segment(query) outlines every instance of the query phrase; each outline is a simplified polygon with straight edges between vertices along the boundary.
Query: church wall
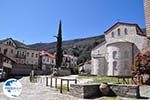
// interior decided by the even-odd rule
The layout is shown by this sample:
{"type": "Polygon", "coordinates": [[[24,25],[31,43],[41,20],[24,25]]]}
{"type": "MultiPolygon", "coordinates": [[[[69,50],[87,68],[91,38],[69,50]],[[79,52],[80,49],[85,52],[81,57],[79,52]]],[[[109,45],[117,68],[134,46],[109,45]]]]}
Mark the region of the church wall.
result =
{"type": "Polygon", "coordinates": [[[96,48],[92,50],[91,55],[91,74],[98,75],[106,75],[107,71],[107,62],[106,61],[107,57],[106,54],[107,56],[106,52],[107,48],[106,50],[106,43],[104,42],[102,43],[96,47],[96,48]]]}
{"type": "Polygon", "coordinates": [[[108,76],[127,76],[131,75],[130,71],[130,67],[132,64],[132,44],[127,42],[118,42],[120,43],[116,43],[108,45],[107,49],[108,55],[108,76]]]}

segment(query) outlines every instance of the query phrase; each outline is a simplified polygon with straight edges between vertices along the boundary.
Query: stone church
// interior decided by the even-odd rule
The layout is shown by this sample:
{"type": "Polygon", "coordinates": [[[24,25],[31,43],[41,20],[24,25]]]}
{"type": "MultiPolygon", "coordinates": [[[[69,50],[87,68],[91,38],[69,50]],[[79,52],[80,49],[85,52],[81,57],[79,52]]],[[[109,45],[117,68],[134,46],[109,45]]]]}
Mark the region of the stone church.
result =
{"type": "Polygon", "coordinates": [[[134,59],[137,54],[141,52],[146,52],[144,51],[150,50],[150,0],[144,0],[145,21],[146,25],[146,32],[143,32],[141,28],[136,24],[129,23],[125,23],[119,22],[115,24],[106,31],[105,32],[105,41],[93,49],[91,53],[91,74],[97,75],[108,76],[131,76],[131,67],[134,63],[134,59]]]}
{"type": "Polygon", "coordinates": [[[146,36],[145,32],[136,24],[130,23],[118,22],[104,32],[105,37],[105,41],[101,43],[96,47],[92,50],[91,55],[91,74],[97,75],[108,76],[130,76],[131,74],[131,67],[134,63],[134,58],[137,54],[143,50],[143,46],[145,42],[146,36]]]}

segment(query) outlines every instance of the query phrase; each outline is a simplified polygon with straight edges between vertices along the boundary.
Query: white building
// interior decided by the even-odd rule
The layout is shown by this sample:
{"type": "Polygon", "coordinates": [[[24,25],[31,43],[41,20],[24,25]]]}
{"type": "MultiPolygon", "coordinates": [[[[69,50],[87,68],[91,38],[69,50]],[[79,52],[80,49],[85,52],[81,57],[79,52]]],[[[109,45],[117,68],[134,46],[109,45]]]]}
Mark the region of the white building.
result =
{"type": "Polygon", "coordinates": [[[71,68],[76,66],[77,64],[77,57],[71,55],[65,54],[63,56],[62,67],[71,68]]]}
{"type": "Polygon", "coordinates": [[[49,53],[45,51],[41,51],[40,54],[39,64],[40,64],[42,70],[50,69],[51,70],[54,66],[55,68],[56,63],[55,62],[55,55],[49,53]]]}
{"type": "Polygon", "coordinates": [[[134,63],[134,58],[141,50],[142,52],[145,36],[145,34],[137,24],[125,23],[119,22],[115,24],[106,31],[105,32],[105,41],[100,44],[92,50],[91,55],[92,64],[91,71],[92,71],[91,74],[109,76],[130,76],[131,74],[131,67],[134,63]]]}

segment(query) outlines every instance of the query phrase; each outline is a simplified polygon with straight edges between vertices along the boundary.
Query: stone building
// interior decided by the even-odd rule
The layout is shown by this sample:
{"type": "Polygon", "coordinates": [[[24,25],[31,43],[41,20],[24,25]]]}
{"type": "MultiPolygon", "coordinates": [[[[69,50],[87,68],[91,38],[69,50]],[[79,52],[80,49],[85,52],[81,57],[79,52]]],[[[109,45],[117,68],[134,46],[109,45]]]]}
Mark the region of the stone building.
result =
{"type": "Polygon", "coordinates": [[[39,58],[39,63],[41,67],[42,70],[48,70],[46,69],[52,70],[52,68],[54,68],[56,64],[55,61],[55,55],[49,53],[45,51],[41,51],[40,54],[40,58],[39,56],[40,60],[39,58]]]}
{"type": "Polygon", "coordinates": [[[6,55],[6,56],[11,58],[17,62],[19,64],[25,64],[34,65],[38,65],[39,53],[39,51],[31,48],[20,42],[16,40],[11,39],[13,38],[10,38],[2,40],[0,42],[0,50],[2,54],[6,55]]]}
{"type": "Polygon", "coordinates": [[[71,55],[65,54],[63,56],[62,67],[69,68],[75,67],[77,64],[77,57],[71,55]]]}
{"type": "Polygon", "coordinates": [[[10,38],[2,40],[0,42],[0,53],[1,53],[7,57],[11,59],[15,62],[17,63],[13,64],[11,71],[12,74],[16,74],[19,75],[23,74],[24,75],[28,75],[31,71],[33,68],[38,69],[39,51],[40,53],[40,51],[33,49],[22,43],[16,40],[11,39],[13,38],[10,38]]]}
{"type": "Polygon", "coordinates": [[[2,70],[7,73],[5,73],[6,76],[10,74],[14,64],[16,64],[16,62],[12,59],[8,57],[1,53],[0,54],[0,69],[4,69],[2,70]]]}
{"type": "Polygon", "coordinates": [[[130,72],[131,67],[134,63],[134,58],[137,54],[143,50],[143,45],[146,38],[146,35],[142,30],[137,24],[126,23],[120,22],[118,22],[115,24],[106,31],[104,33],[105,37],[105,41],[100,44],[92,50],[91,55],[92,66],[91,69],[91,74],[109,76],[130,76],[131,74],[131,70],[130,72]]]}

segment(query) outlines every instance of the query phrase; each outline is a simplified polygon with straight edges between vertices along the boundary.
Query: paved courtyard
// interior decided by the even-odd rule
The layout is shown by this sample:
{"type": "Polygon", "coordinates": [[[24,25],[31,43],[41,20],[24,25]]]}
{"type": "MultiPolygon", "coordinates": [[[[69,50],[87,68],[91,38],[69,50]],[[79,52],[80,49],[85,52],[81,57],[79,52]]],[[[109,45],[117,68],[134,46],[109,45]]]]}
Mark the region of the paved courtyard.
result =
{"type": "Polygon", "coordinates": [[[22,92],[20,96],[14,99],[9,98],[4,95],[2,89],[2,83],[0,83],[0,100],[81,100],[81,99],[73,97],[69,95],[61,94],[55,89],[48,87],[45,86],[40,84],[35,83],[31,83],[29,82],[29,78],[27,77],[23,77],[25,78],[20,79],[21,84],[22,82],[22,88],[23,86],[22,92]]]}
{"type": "MultiPolygon", "coordinates": [[[[22,92],[20,96],[14,99],[9,98],[4,95],[2,89],[2,84],[4,83],[0,83],[0,100],[83,100],[69,95],[64,94],[60,94],[59,91],[53,88],[47,87],[44,85],[37,83],[31,83],[29,82],[29,78],[27,77],[23,77],[25,78],[21,78],[20,81],[21,82],[23,87],[22,92]]],[[[140,87],[141,92],[140,90],[140,92],[142,97],[148,97],[145,99],[139,99],[142,100],[147,100],[149,98],[150,100],[150,86],[144,86],[140,87]]],[[[123,98],[119,98],[121,97],[115,99],[120,100],[134,100],[136,99],[123,98]]]]}

